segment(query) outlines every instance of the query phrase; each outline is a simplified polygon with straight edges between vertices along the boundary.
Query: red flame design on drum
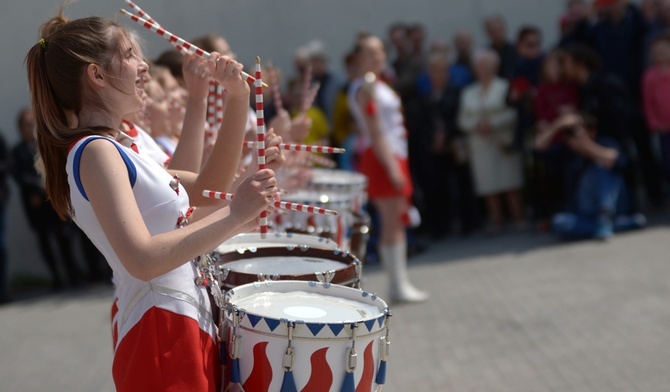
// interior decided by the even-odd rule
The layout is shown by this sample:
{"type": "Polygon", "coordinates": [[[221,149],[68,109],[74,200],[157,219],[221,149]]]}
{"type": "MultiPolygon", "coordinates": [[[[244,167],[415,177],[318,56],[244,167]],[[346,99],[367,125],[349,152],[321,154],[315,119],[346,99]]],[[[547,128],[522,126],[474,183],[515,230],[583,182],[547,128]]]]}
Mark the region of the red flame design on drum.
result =
{"type": "Polygon", "coordinates": [[[247,391],[267,392],[273,377],[271,365],[266,353],[266,348],[269,342],[260,342],[253,347],[253,357],[254,359],[252,372],[243,384],[243,388],[247,391]]]}
{"type": "Polygon", "coordinates": [[[324,348],[320,349],[313,353],[310,359],[311,365],[311,373],[310,378],[306,386],[300,392],[318,392],[328,390],[332,387],[333,377],[332,371],[326,359],[326,355],[328,347],[324,348]]]}
{"type": "Polygon", "coordinates": [[[355,392],[368,392],[372,390],[372,385],[374,373],[374,361],[372,351],[374,340],[369,343],[364,352],[363,369],[362,376],[358,385],[355,392]]]}

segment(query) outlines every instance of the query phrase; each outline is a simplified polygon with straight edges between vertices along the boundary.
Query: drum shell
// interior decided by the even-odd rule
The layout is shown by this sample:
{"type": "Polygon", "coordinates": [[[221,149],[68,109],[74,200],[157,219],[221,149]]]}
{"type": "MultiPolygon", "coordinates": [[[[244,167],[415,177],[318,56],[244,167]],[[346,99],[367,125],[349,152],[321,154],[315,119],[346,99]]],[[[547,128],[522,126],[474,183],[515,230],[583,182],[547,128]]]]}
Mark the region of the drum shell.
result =
{"type": "Polygon", "coordinates": [[[367,254],[367,247],[370,235],[371,221],[370,215],[364,212],[362,213],[354,213],[353,216],[354,221],[352,230],[352,234],[350,244],[350,250],[361,262],[365,262],[367,254]]]}
{"type": "MultiPolygon", "coordinates": [[[[294,352],[293,375],[297,388],[301,390],[311,383],[319,386],[320,391],[340,391],[346,375],[346,366],[352,344],[352,325],[356,324],[356,336],[353,342],[357,355],[357,365],[353,372],[354,382],[357,391],[374,391],[376,387],[375,378],[379,367],[380,347],[384,342],[388,320],[385,316],[386,303],[371,294],[340,286],[298,282],[285,281],[272,283],[268,287],[264,283],[241,286],[232,291],[249,291],[250,285],[259,290],[271,291],[283,284],[288,288],[291,284],[297,290],[323,293],[340,291],[344,288],[352,292],[357,291],[361,299],[372,298],[379,303],[379,314],[366,323],[362,320],[347,320],[340,323],[329,323],[314,334],[308,323],[296,322],[291,343],[294,352]],[[331,329],[331,324],[340,327],[331,329]]],[[[279,391],[285,374],[282,363],[288,344],[288,328],[286,322],[279,322],[272,331],[269,324],[259,314],[247,313],[235,330],[236,338],[240,347],[239,352],[239,364],[241,380],[246,390],[279,391]]],[[[233,333],[232,319],[235,308],[233,299],[226,313],[227,346],[230,347],[233,333]]]]}
{"type": "Polygon", "coordinates": [[[350,250],[350,244],[354,219],[352,212],[352,201],[349,196],[341,194],[326,194],[309,191],[299,191],[282,196],[282,200],[296,203],[307,204],[318,207],[337,211],[338,215],[319,215],[289,210],[274,215],[273,230],[310,235],[316,235],[330,239],[336,242],[342,250],[350,250]]]}
{"type": "Polygon", "coordinates": [[[351,210],[355,213],[364,213],[368,201],[367,192],[368,179],[362,174],[354,172],[342,170],[324,169],[314,168],[311,173],[311,179],[307,185],[307,189],[320,193],[329,195],[334,194],[342,194],[347,195],[352,199],[351,210]]]}

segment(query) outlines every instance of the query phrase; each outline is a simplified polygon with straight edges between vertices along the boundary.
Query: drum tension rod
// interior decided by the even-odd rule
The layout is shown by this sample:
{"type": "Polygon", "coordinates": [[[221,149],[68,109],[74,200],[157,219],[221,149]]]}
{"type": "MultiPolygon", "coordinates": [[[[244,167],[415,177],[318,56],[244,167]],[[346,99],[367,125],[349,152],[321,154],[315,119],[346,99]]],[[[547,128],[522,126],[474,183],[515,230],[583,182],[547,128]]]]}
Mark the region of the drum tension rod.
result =
{"type": "Polygon", "coordinates": [[[292,347],[293,331],[295,326],[295,322],[287,321],[287,327],[288,343],[286,351],[284,355],[282,364],[285,371],[287,372],[291,372],[293,367],[294,355],[294,351],[292,347]]]}

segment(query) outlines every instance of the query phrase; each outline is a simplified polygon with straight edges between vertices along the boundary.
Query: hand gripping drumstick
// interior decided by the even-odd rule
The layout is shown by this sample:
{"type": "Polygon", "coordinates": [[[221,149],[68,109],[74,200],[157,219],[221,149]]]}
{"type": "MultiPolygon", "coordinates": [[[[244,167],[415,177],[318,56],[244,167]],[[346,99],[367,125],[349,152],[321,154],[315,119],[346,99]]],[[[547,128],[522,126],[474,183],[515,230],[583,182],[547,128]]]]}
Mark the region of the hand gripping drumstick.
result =
{"type": "MultiPolygon", "coordinates": [[[[281,201],[275,201],[274,206],[279,209],[296,211],[319,215],[327,215],[334,216],[339,215],[337,211],[327,209],[304,204],[281,201]]],[[[229,193],[217,192],[208,190],[204,190],[201,194],[205,197],[221,200],[233,200],[234,195],[229,193]]]]}
{"type": "MultiPolygon", "coordinates": [[[[325,146],[308,145],[300,144],[291,144],[281,143],[278,145],[280,149],[290,151],[305,151],[317,153],[331,154],[340,153],[344,153],[347,151],[345,149],[325,146]]],[[[256,144],[256,142],[250,141],[244,141],[244,147],[253,148],[256,144]]]]}
{"type": "MultiPolygon", "coordinates": [[[[257,158],[259,170],[266,169],[265,152],[265,139],[266,133],[265,129],[263,96],[262,73],[260,61],[260,57],[256,56],[255,74],[256,78],[254,83],[257,124],[256,132],[257,138],[257,158]]],[[[260,215],[260,235],[261,239],[265,239],[267,235],[268,225],[268,218],[267,211],[262,211],[260,215]]]]}
{"type": "MultiPolygon", "coordinates": [[[[206,60],[210,60],[211,54],[188,42],[171,33],[158,25],[147,20],[132,14],[122,8],[120,12],[125,15],[138,24],[156,33],[172,43],[179,45],[190,52],[202,57],[206,60]]],[[[245,78],[248,83],[255,83],[255,78],[242,71],[242,77],[245,78]]],[[[265,84],[263,84],[264,87],[269,87],[265,84]]]]}

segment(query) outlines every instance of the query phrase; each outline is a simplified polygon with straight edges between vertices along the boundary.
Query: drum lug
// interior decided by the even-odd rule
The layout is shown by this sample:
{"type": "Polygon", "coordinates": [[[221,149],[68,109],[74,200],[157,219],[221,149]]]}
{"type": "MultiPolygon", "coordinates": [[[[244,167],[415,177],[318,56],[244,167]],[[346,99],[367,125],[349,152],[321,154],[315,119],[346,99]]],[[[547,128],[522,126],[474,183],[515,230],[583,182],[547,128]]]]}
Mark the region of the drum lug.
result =
{"type": "Polygon", "coordinates": [[[361,278],[362,270],[362,263],[360,262],[361,261],[357,259],[353,262],[357,278],[359,279],[361,278]]]}
{"type": "Polygon", "coordinates": [[[240,339],[236,334],[231,335],[231,340],[229,348],[229,352],[231,359],[238,359],[239,357],[240,339]]]}
{"type": "Polygon", "coordinates": [[[283,360],[282,365],[285,371],[289,372],[292,371],[293,364],[294,358],[294,352],[293,348],[289,347],[288,347],[283,357],[283,360]]]}
{"type": "Polygon", "coordinates": [[[349,352],[347,360],[346,368],[347,373],[352,373],[355,371],[357,364],[357,352],[355,346],[357,337],[358,327],[358,323],[351,324],[352,336],[351,335],[352,346],[349,352]]]}
{"type": "Polygon", "coordinates": [[[355,370],[357,365],[357,354],[356,349],[352,347],[349,352],[347,362],[347,372],[352,374],[355,370]]]}
{"type": "Polygon", "coordinates": [[[387,360],[387,359],[390,354],[390,344],[391,344],[390,340],[387,340],[387,336],[384,336],[380,337],[379,358],[381,360],[387,360]]]}
{"type": "Polygon", "coordinates": [[[316,272],[315,275],[317,279],[318,282],[323,283],[331,283],[336,273],[336,270],[329,270],[331,271],[321,272],[316,272]]]}

